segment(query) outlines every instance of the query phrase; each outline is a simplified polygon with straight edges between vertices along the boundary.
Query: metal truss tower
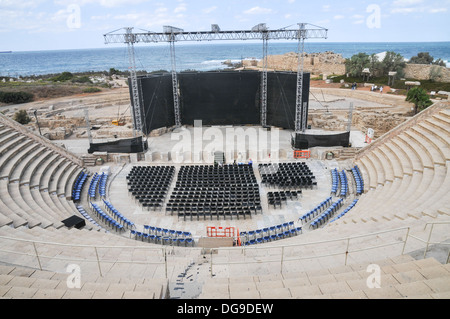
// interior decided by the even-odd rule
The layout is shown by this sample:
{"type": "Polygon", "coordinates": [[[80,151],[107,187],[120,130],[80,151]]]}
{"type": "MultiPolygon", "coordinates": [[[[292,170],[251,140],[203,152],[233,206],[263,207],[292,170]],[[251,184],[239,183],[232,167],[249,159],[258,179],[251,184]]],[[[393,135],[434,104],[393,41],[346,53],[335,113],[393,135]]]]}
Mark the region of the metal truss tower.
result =
{"type": "Polygon", "coordinates": [[[180,111],[179,102],[178,85],[178,81],[176,69],[175,43],[175,41],[170,41],[171,66],[172,83],[173,97],[174,107],[175,125],[177,128],[181,127],[181,122],[180,111]]]}
{"type": "Polygon", "coordinates": [[[105,43],[127,43],[128,47],[133,104],[134,108],[135,126],[136,131],[142,132],[141,106],[139,100],[133,43],[149,43],[168,42],[170,47],[172,70],[172,78],[174,105],[175,123],[177,127],[181,126],[178,83],[175,60],[175,42],[182,41],[206,41],[229,40],[263,40],[263,62],[261,86],[261,125],[266,127],[267,113],[267,62],[268,40],[295,40],[299,41],[299,57],[297,73],[296,110],[295,128],[296,132],[304,131],[306,127],[306,118],[307,108],[302,104],[303,76],[303,61],[304,41],[309,38],[327,38],[327,34],[328,30],[322,27],[315,26],[306,29],[307,23],[299,23],[300,29],[289,29],[285,28],[274,30],[267,29],[265,23],[261,23],[249,30],[221,31],[217,24],[211,26],[211,31],[187,31],[171,26],[163,26],[163,33],[152,32],[136,33],[132,34],[132,28],[125,28],[127,32],[125,34],[112,32],[104,34],[105,43]]]}
{"type": "Polygon", "coordinates": [[[267,126],[267,67],[268,63],[267,59],[268,49],[268,35],[267,33],[263,33],[263,54],[262,61],[263,63],[261,81],[262,79],[261,88],[261,124],[263,127],[267,126]]]}
{"type": "Polygon", "coordinates": [[[127,43],[128,48],[129,68],[131,85],[131,89],[133,105],[134,106],[131,110],[131,115],[134,129],[133,130],[133,137],[136,137],[136,132],[142,132],[141,116],[140,112],[141,110],[139,96],[137,81],[136,67],[135,58],[134,44],[135,42],[134,35],[132,32],[133,28],[129,27],[131,28],[126,28],[125,42],[127,43]]]}
{"type": "Polygon", "coordinates": [[[305,24],[299,24],[298,45],[298,53],[297,74],[296,97],[296,103],[295,126],[295,133],[305,132],[306,128],[307,119],[306,118],[307,114],[306,105],[303,104],[303,88],[304,56],[304,44],[306,37],[306,33],[305,24]]]}
{"type": "MultiPolygon", "coordinates": [[[[141,111],[142,109],[140,104],[139,91],[137,83],[137,78],[135,56],[134,43],[137,43],[136,39],[135,34],[132,33],[133,29],[132,27],[127,27],[123,29],[125,29],[126,33],[122,35],[122,39],[121,43],[125,43],[127,44],[129,63],[129,70],[130,76],[131,92],[132,106],[130,114],[131,114],[133,129],[133,137],[136,137],[136,133],[143,135],[141,111]]],[[[142,137],[142,150],[145,151],[145,145],[143,136],[142,137]]]]}

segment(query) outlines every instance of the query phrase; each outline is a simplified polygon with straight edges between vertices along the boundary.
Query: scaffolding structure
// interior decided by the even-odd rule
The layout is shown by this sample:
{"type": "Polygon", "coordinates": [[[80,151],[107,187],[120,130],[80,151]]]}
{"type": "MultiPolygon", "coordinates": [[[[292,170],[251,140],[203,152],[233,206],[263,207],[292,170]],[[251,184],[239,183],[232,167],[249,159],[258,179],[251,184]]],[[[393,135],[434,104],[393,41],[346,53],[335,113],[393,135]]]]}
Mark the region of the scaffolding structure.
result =
{"type": "Polygon", "coordinates": [[[118,30],[103,35],[106,44],[115,43],[123,43],[128,45],[128,49],[130,68],[130,76],[133,105],[132,116],[134,119],[134,130],[142,133],[142,126],[141,107],[139,99],[135,61],[134,48],[134,43],[149,43],[168,42],[170,45],[172,85],[174,104],[175,123],[176,127],[181,127],[181,118],[179,100],[179,89],[176,69],[175,42],[190,41],[244,40],[263,40],[263,62],[261,82],[261,125],[266,127],[267,111],[267,62],[268,40],[298,40],[298,55],[296,109],[295,128],[297,132],[304,131],[306,127],[307,104],[302,103],[303,77],[304,43],[306,39],[315,38],[327,38],[327,34],[328,30],[322,27],[311,25],[311,28],[307,28],[308,23],[299,23],[297,29],[288,29],[289,27],[273,30],[269,30],[265,23],[261,23],[249,30],[221,31],[218,25],[215,24],[211,25],[211,31],[185,31],[182,29],[170,26],[163,26],[163,32],[159,33],[155,32],[150,32],[132,33],[133,28],[125,27],[126,33],[116,33],[118,30]]]}

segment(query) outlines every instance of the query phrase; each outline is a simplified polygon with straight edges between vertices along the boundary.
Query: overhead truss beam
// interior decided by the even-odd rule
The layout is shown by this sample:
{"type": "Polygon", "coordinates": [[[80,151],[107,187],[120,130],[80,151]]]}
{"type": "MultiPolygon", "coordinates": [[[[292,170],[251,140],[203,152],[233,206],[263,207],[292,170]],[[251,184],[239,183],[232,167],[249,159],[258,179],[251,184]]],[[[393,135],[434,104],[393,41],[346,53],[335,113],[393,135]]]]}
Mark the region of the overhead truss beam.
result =
{"type": "MultiPolygon", "coordinates": [[[[306,29],[302,31],[298,29],[288,30],[284,29],[278,30],[261,30],[255,31],[251,30],[231,31],[194,31],[196,32],[184,31],[165,33],[146,32],[144,33],[134,33],[132,40],[135,43],[147,43],[192,41],[204,41],[227,40],[298,40],[303,37],[311,39],[316,38],[326,38],[328,29],[318,28],[316,29],[306,29]]],[[[124,34],[109,33],[104,35],[105,43],[127,43],[131,39],[124,34]]]]}

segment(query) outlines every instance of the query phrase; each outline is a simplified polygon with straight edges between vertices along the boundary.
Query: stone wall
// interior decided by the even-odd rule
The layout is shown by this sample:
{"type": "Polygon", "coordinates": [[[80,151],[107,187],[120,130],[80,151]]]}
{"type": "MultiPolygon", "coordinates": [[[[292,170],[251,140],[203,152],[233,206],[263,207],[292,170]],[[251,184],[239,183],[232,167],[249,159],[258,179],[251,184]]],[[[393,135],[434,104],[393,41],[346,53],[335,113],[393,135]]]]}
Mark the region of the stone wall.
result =
{"type": "MultiPolygon", "coordinates": [[[[345,59],[342,55],[331,52],[326,52],[322,53],[317,53],[305,54],[304,61],[304,71],[317,75],[323,74],[332,75],[330,74],[340,75],[345,74],[345,59]]],[[[298,61],[298,53],[290,52],[282,55],[271,55],[267,57],[268,70],[269,69],[284,71],[297,71],[298,61]]],[[[256,66],[260,68],[263,66],[263,61],[246,60],[242,62],[244,67],[252,67],[256,66]]]]}
{"type": "Polygon", "coordinates": [[[388,111],[368,111],[366,110],[362,112],[358,111],[353,112],[352,123],[353,128],[357,128],[363,132],[367,132],[367,129],[370,128],[374,130],[375,136],[373,137],[377,138],[393,129],[404,122],[410,118],[400,114],[392,113],[388,111]]]}
{"type": "Polygon", "coordinates": [[[430,73],[432,69],[437,75],[435,80],[439,82],[450,82],[450,68],[445,67],[441,66],[432,65],[414,64],[407,64],[405,70],[405,78],[420,80],[430,80],[430,73]]]}
{"type": "MultiPolygon", "coordinates": [[[[366,133],[368,128],[374,129],[375,137],[379,137],[404,122],[409,118],[408,116],[383,110],[378,111],[376,110],[354,110],[352,117],[352,130],[356,129],[366,133]]],[[[335,112],[331,113],[321,112],[310,112],[308,116],[308,121],[313,129],[322,129],[328,131],[343,131],[347,130],[348,124],[348,112],[335,112]]]]}

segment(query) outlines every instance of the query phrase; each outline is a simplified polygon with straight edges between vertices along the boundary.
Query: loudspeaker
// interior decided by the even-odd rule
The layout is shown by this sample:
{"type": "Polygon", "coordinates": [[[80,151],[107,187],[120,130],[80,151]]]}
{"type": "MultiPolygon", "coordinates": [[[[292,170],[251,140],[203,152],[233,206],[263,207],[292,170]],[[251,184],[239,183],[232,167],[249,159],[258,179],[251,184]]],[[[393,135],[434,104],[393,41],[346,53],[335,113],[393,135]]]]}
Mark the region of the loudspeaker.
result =
{"type": "Polygon", "coordinates": [[[65,226],[69,228],[74,227],[78,229],[79,229],[85,226],[86,224],[84,219],[75,215],[72,216],[62,221],[65,225],[65,226]]]}

